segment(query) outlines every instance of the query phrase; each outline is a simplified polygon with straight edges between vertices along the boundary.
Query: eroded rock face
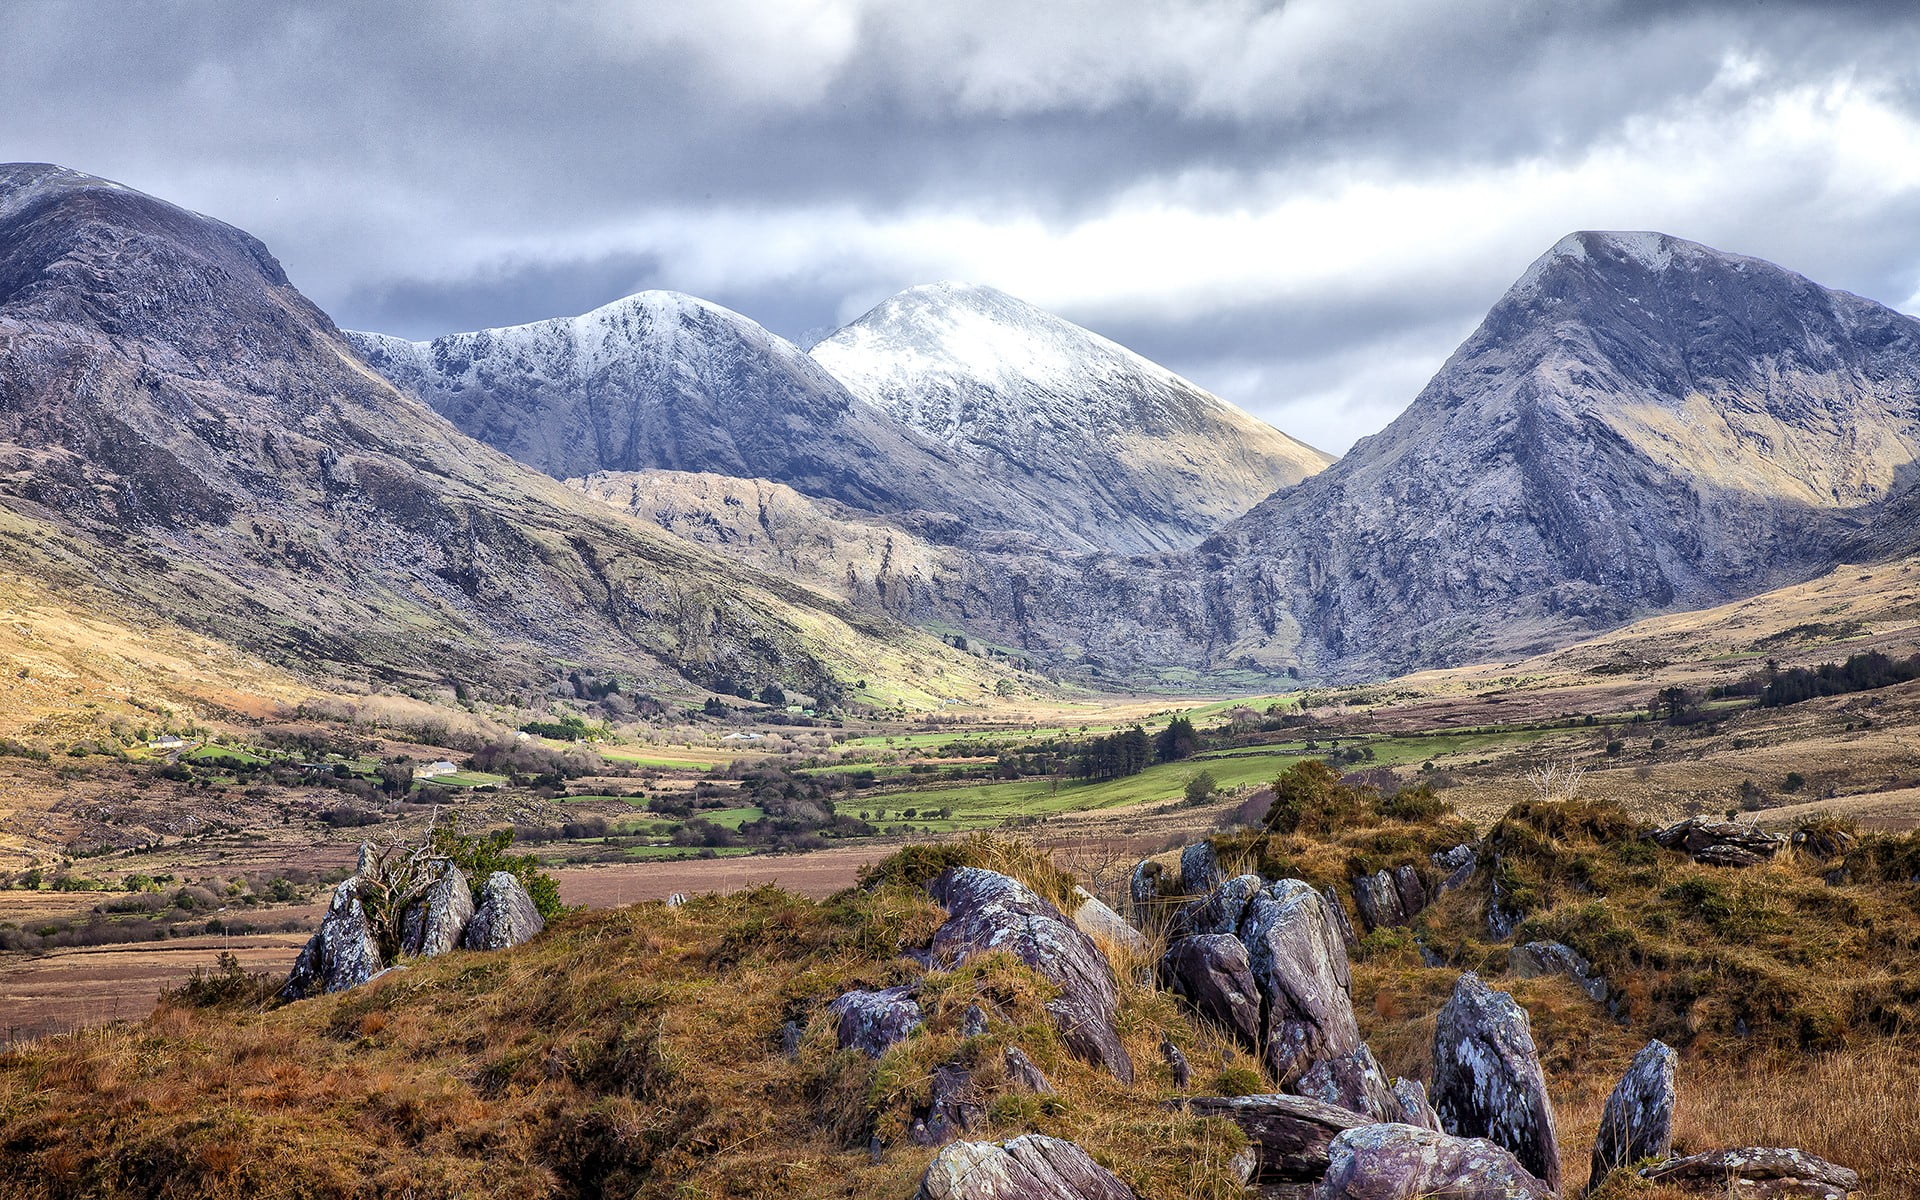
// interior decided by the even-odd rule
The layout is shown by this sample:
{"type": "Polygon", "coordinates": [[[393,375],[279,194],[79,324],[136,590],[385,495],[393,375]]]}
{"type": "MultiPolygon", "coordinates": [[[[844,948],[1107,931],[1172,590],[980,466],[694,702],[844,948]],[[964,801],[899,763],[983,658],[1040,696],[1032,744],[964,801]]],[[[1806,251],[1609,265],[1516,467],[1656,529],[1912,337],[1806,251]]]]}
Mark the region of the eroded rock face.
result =
{"type": "Polygon", "coordinates": [[[1359,940],[1344,903],[1334,889],[1330,886],[1322,889],[1322,894],[1344,946],[1350,954],[1357,948],[1359,940]]]}
{"type": "Polygon", "coordinates": [[[483,887],[482,900],[466,930],[463,943],[467,949],[497,950],[526,942],[544,928],[544,920],[539,914],[532,899],[518,879],[509,872],[495,871],[483,887]]]}
{"type": "Polygon", "coordinates": [[[1247,948],[1250,967],[1267,1003],[1264,1058],[1270,1073],[1283,1087],[1299,1077],[1312,1063],[1350,1053],[1361,1044],[1351,1004],[1348,959],[1324,899],[1311,886],[1296,880],[1282,880],[1249,898],[1240,934],[1247,948]]]}
{"type": "Polygon", "coordinates": [[[1439,1016],[1434,1038],[1433,1104],[1444,1129],[1459,1137],[1484,1137],[1513,1153],[1521,1165],[1557,1193],[1561,1184],[1555,1120],[1526,1011],[1507,994],[1491,990],[1472,972],[1463,974],[1439,1016]]]}
{"type": "Polygon", "coordinates": [[[1109,906],[1082,888],[1075,888],[1073,899],[1078,903],[1072,915],[1074,925],[1093,938],[1106,942],[1110,945],[1136,953],[1145,953],[1149,947],[1145,937],[1109,906]]]}
{"type": "Polygon", "coordinates": [[[458,946],[476,911],[467,877],[458,867],[449,863],[441,876],[421,899],[409,907],[403,919],[400,953],[404,956],[433,956],[449,952],[458,946]]]}
{"type": "Polygon", "coordinates": [[[1118,1010],[1117,986],[1108,961],[1089,937],[1031,889],[1003,874],[962,866],[945,872],[928,887],[933,899],[948,911],[948,919],[934,935],[930,951],[936,960],[952,967],[974,952],[1006,950],[1062,988],[1061,995],[1046,1004],[1067,1046],[1082,1058],[1101,1065],[1123,1082],[1132,1082],[1133,1066],[1113,1026],[1118,1010]]]}
{"type": "Polygon", "coordinates": [[[1772,859],[1789,843],[1785,837],[1764,831],[1756,826],[1735,821],[1718,821],[1702,817],[1692,817],[1653,833],[1651,839],[1664,848],[1682,851],[1705,865],[1740,867],[1755,865],[1772,859]]]}
{"type": "Polygon", "coordinates": [[[1329,1166],[1328,1147],[1334,1137],[1344,1131],[1370,1125],[1373,1118],[1307,1097],[1283,1094],[1230,1097],[1195,1097],[1179,1103],[1196,1116],[1229,1118],[1244,1131],[1256,1156],[1251,1182],[1266,1184],[1318,1180],[1329,1166]]]}
{"type": "Polygon", "coordinates": [[[1365,1114],[1376,1120],[1393,1120],[1402,1117],[1402,1107],[1394,1093],[1383,1070],[1368,1045],[1363,1042],[1354,1050],[1342,1055],[1316,1061],[1293,1083],[1293,1090],[1299,1095],[1365,1114]]]}
{"type": "Polygon", "coordinates": [[[1004,1057],[1007,1079],[1022,1090],[1044,1095],[1058,1094],[1045,1075],[1020,1047],[1010,1045],[1005,1048],[1004,1057]]]}
{"type": "Polygon", "coordinates": [[[1509,971],[1516,978],[1534,978],[1555,975],[1564,976],[1574,982],[1591,999],[1598,1003],[1606,1001],[1609,986],[1593,970],[1591,963],[1576,951],[1563,943],[1551,941],[1533,941],[1509,950],[1509,971]]]}
{"type": "Polygon", "coordinates": [[[1038,1134],[1029,1134],[1001,1144],[959,1141],[945,1148],[933,1160],[922,1179],[916,1200],[1138,1200],[1138,1194],[1072,1143],[1038,1134]]]}
{"type": "Polygon", "coordinates": [[[1213,846],[1208,842],[1200,842],[1184,847],[1180,859],[1180,887],[1183,894],[1189,896],[1200,896],[1208,894],[1225,881],[1226,876],[1213,846]]]}
{"type": "Polygon", "coordinates": [[[845,993],[829,1004],[828,1011],[837,1018],[836,1035],[839,1049],[857,1049],[872,1057],[879,1057],[886,1049],[910,1035],[922,1023],[922,1011],[915,998],[912,984],[877,990],[856,989],[845,993]]]}
{"type": "Polygon", "coordinates": [[[1811,1200],[1843,1200],[1861,1187],[1858,1173],[1797,1149],[1753,1147],[1721,1150],[1677,1159],[1640,1171],[1641,1178],[1669,1187],[1740,1200],[1782,1200],[1804,1198],[1811,1200]]]}
{"type": "Polygon", "coordinates": [[[1443,1132],[1439,1118],[1432,1106],[1424,1086],[1420,1081],[1403,1078],[1395,1078],[1391,1090],[1401,1109],[1399,1122],[1443,1132]]]}
{"type": "Polygon", "coordinates": [[[1161,978],[1203,1018],[1232,1031],[1244,1046],[1257,1051],[1263,1027],[1260,990],[1252,974],[1245,945],[1232,934],[1205,934],[1179,939],[1170,946],[1160,963],[1161,978]]]}
{"type": "Polygon", "coordinates": [[[1444,878],[1433,890],[1434,897],[1464,886],[1472,877],[1478,865],[1478,851],[1472,843],[1464,843],[1430,855],[1430,862],[1439,870],[1445,873],[1444,878]]]}
{"type": "Polygon", "coordinates": [[[1428,905],[1430,897],[1415,868],[1409,863],[1390,870],[1383,869],[1371,875],[1355,878],[1352,882],[1356,905],[1366,929],[1403,926],[1428,905]]]}
{"type": "Polygon", "coordinates": [[[1406,1124],[1375,1124],[1340,1132],[1328,1145],[1329,1164],[1324,1178],[1311,1194],[1313,1200],[1416,1200],[1443,1196],[1450,1200],[1552,1200],[1555,1191],[1529,1172],[1511,1153],[1483,1139],[1458,1137],[1406,1124]]]}
{"type": "Polygon", "coordinates": [[[382,960],[374,932],[359,899],[360,876],[355,875],[338,884],[322,922],[298,956],[287,981],[278,996],[289,1002],[324,993],[338,992],[362,984],[383,970],[382,960]]]}
{"type": "Polygon", "coordinates": [[[1667,1158],[1671,1151],[1677,1053],[1656,1039],[1638,1052],[1605,1103],[1591,1159],[1590,1183],[1597,1183],[1611,1170],[1649,1158],[1667,1158]]]}

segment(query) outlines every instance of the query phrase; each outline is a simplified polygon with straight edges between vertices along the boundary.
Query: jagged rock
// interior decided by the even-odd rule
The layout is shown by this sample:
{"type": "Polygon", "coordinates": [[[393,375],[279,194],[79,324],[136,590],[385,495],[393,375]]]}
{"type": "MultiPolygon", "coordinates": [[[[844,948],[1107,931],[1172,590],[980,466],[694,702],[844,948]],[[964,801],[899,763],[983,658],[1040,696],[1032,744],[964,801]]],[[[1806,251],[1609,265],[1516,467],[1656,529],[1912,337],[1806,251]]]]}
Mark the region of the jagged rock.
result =
{"type": "Polygon", "coordinates": [[[1591,1158],[1590,1186],[1598,1183],[1611,1170],[1649,1158],[1667,1158],[1671,1151],[1677,1054],[1662,1042],[1654,1039],[1638,1052],[1605,1103],[1591,1158]]]}
{"type": "Polygon", "coordinates": [[[456,866],[449,862],[440,877],[419,900],[409,906],[403,918],[400,954],[408,956],[433,956],[445,953],[457,947],[476,912],[467,876],[456,866]]]}
{"type": "Polygon", "coordinates": [[[1514,977],[1523,979],[1562,975],[1572,980],[1594,1002],[1604,1002],[1608,994],[1608,987],[1605,981],[1593,972],[1591,963],[1576,951],[1563,943],[1551,941],[1533,941],[1509,950],[1509,971],[1514,977]]]}
{"type": "Polygon", "coordinates": [[[1383,869],[1368,876],[1357,877],[1352,882],[1356,906],[1367,930],[1407,925],[1431,900],[1414,866],[1407,864],[1390,870],[1383,869]]]}
{"type": "Polygon", "coordinates": [[[299,955],[279,995],[282,1000],[292,1001],[324,993],[342,991],[366,982],[382,970],[383,965],[375,935],[359,899],[360,876],[354,875],[337,886],[323,920],[299,955]]]}
{"type": "Polygon", "coordinates": [[[1512,1152],[1523,1166],[1557,1192],[1561,1184],[1555,1120],[1527,1013],[1509,995],[1489,989],[1474,973],[1462,974],[1438,1019],[1433,1046],[1434,1069],[1433,1102],[1444,1130],[1459,1137],[1485,1137],[1512,1152]]]}
{"type": "Polygon", "coordinates": [[[1083,932],[1110,945],[1139,954],[1147,953],[1149,945],[1145,937],[1109,906],[1082,888],[1075,887],[1073,898],[1077,905],[1072,914],[1073,923],[1083,932]]]}
{"type": "Polygon", "coordinates": [[[1431,862],[1437,869],[1446,873],[1444,879],[1431,891],[1434,898],[1465,885],[1472,877],[1478,865],[1477,848],[1471,843],[1463,843],[1442,851],[1436,852],[1429,856],[1431,862]]]}
{"type": "Polygon", "coordinates": [[[1180,939],[1171,945],[1161,961],[1160,974],[1174,992],[1183,998],[1199,1016],[1231,1031],[1248,1049],[1258,1050],[1263,1027],[1260,990],[1252,974],[1245,945],[1232,934],[1205,934],[1180,939]]]}
{"type": "Polygon", "coordinates": [[[1227,878],[1212,843],[1203,841],[1184,847],[1180,857],[1180,890],[1186,896],[1202,896],[1210,893],[1227,878]]]}
{"type": "Polygon", "coordinates": [[[1373,1124],[1371,1117],[1309,1098],[1284,1094],[1226,1097],[1194,1097],[1170,1103],[1169,1108],[1182,1108],[1200,1117],[1224,1117],[1243,1129],[1257,1157],[1252,1182],[1265,1184],[1319,1179],[1328,1168],[1328,1144],[1343,1131],[1373,1124]]]}
{"type": "Polygon", "coordinates": [[[1399,1122],[1420,1127],[1443,1132],[1439,1117],[1431,1105],[1424,1085],[1418,1080],[1394,1078],[1391,1090],[1400,1107],[1399,1122]]]}
{"type": "Polygon", "coordinates": [[[963,1014],[962,1027],[962,1036],[970,1038],[984,1035],[987,1031],[988,1023],[986,1015],[978,1004],[970,1004],[963,1014]]]}
{"type": "Polygon", "coordinates": [[[1172,1079],[1175,1087],[1184,1090],[1191,1084],[1191,1067],[1186,1057],[1179,1047],[1168,1038],[1163,1037],[1160,1050],[1171,1071],[1172,1079]]]}
{"type": "Polygon", "coordinates": [[[1313,1200],[1416,1200],[1442,1196],[1450,1200],[1553,1200],[1554,1190],[1530,1173],[1510,1152],[1484,1139],[1459,1137],[1406,1124],[1375,1124],[1339,1132],[1328,1145],[1329,1162],[1324,1178],[1311,1194],[1313,1200]]]}
{"type": "Polygon", "coordinates": [[[930,895],[948,911],[948,919],[935,934],[931,949],[937,960],[954,966],[971,953],[1006,950],[1062,988],[1060,996],[1046,1003],[1065,1043],[1075,1054],[1105,1067],[1120,1081],[1131,1083],[1134,1069],[1113,1025],[1118,1009],[1117,987],[1110,965],[1093,941],[1053,906],[1024,885],[1004,875],[976,868],[960,867],[947,870],[929,885],[930,895]]]}
{"type": "Polygon", "coordinates": [[[1347,956],[1323,897],[1309,885],[1297,880],[1282,880],[1249,898],[1239,935],[1247,947],[1250,969],[1267,1005],[1264,1058],[1272,1077],[1284,1087],[1299,1077],[1312,1063],[1350,1053],[1361,1044],[1352,1006],[1347,956]]]}
{"type": "Polygon", "coordinates": [[[1659,845],[1666,849],[1683,851],[1702,864],[1719,866],[1740,867],[1755,865],[1773,859],[1788,843],[1785,837],[1767,832],[1751,824],[1700,817],[1692,817],[1648,835],[1659,845]]]}
{"type": "Polygon", "coordinates": [[[1044,1074],[1020,1047],[1010,1045],[1005,1048],[1004,1056],[1007,1078],[1020,1089],[1042,1095],[1055,1095],[1056,1091],[1044,1074]]]}
{"type": "Polygon", "coordinates": [[[836,1035],[839,1049],[858,1049],[872,1057],[878,1057],[894,1044],[905,1039],[922,1023],[922,1011],[914,996],[914,985],[903,985],[879,990],[856,989],[846,992],[828,1005],[828,1011],[837,1018],[836,1035]]]}
{"type": "Polygon", "coordinates": [[[1248,902],[1267,885],[1258,875],[1247,874],[1226,880],[1209,894],[1187,904],[1177,912],[1168,932],[1174,937],[1213,934],[1240,934],[1248,902]]]}
{"type": "Polygon", "coordinates": [[[909,1131],[909,1139],[920,1146],[939,1146],[973,1130],[985,1122],[985,1110],[979,1090],[974,1084],[970,1072],[955,1062],[934,1068],[929,1103],[926,1109],[916,1114],[909,1131]]]}
{"type": "Polygon", "coordinates": [[[1659,1185],[1739,1200],[1783,1200],[1802,1197],[1812,1200],[1843,1200],[1861,1187],[1858,1173],[1797,1149],[1755,1147],[1722,1150],[1676,1159],[1640,1171],[1641,1177],[1659,1185]]]}
{"type": "Polygon", "coordinates": [[[922,1179],[916,1200],[1138,1200],[1137,1193],[1072,1143],[1038,1134],[1029,1134],[1004,1143],[956,1142],[946,1147],[933,1160],[922,1179]]]}
{"type": "Polygon", "coordinates": [[[1359,940],[1344,903],[1332,886],[1322,888],[1322,895],[1327,905],[1345,949],[1351,954],[1358,946],[1359,940]]]}
{"type": "Polygon", "coordinates": [[[543,929],[545,924],[526,889],[512,873],[497,870],[488,879],[483,889],[483,898],[467,927],[463,942],[467,949],[496,950],[524,943],[543,929]]]}
{"type": "Polygon", "coordinates": [[[1345,1054],[1314,1061],[1292,1085],[1292,1090],[1299,1095],[1367,1115],[1376,1120],[1396,1120],[1401,1116],[1402,1108],[1384,1072],[1368,1045],[1362,1042],[1356,1049],[1345,1054]]]}

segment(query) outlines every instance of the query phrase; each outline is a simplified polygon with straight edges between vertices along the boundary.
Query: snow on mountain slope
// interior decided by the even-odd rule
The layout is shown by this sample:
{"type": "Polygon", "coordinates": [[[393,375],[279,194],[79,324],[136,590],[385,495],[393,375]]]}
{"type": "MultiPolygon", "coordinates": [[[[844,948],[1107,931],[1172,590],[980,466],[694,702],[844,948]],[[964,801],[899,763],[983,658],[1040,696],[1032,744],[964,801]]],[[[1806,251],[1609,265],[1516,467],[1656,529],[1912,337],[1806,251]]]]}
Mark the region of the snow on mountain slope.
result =
{"type": "Polygon", "coordinates": [[[1270,494],[1322,470],[1332,458],[1285,435],[1122,346],[993,288],[941,282],[901,292],[813,347],[812,356],[859,397],[987,467],[1010,486],[1033,494],[1055,492],[1080,509],[1084,521],[1125,532],[1116,548],[1167,549],[1190,544],[1270,494]]]}

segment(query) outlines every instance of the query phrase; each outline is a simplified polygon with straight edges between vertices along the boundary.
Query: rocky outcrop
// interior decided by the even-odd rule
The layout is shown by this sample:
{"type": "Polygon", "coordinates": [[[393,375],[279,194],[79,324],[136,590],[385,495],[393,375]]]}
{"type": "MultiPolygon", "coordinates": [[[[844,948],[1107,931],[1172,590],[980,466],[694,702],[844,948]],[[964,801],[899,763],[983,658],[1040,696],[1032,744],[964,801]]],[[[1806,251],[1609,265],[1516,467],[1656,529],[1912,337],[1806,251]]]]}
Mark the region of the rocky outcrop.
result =
{"type": "Polygon", "coordinates": [[[982,1093],[965,1067],[957,1063],[949,1063],[935,1068],[931,1081],[929,1102],[926,1107],[915,1112],[909,1131],[909,1140],[919,1146],[939,1146],[972,1131],[984,1124],[986,1115],[982,1093]]]}
{"type": "Polygon", "coordinates": [[[1241,925],[1241,940],[1247,945],[1250,968],[1266,1002],[1265,1062],[1273,1078],[1285,1087],[1315,1062],[1348,1054],[1361,1045],[1351,1002],[1346,952],[1323,898],[1312,887],[1296,880],[1281,880],[1250,898],[1241,925]]]}
{"type": "Polygon", "coordinates": [[[517,877],[507,871],[497,871],[489,876],[483,888],[481,902],[467,926],[462,940],[465,948],[479,950],[497,950],[524,943],[544,928],[545,923],[531,897],[517,877]]]}
{"type": "Polygon", "coordinates": [[[1508,972],[1516,978],[1526,979],[1558,975],[1568,978],[1596,1003],[1605,1002],[1609,986],[1593,971],[1591,963],[1576,951],[1563,943],[1552,941],[1534,941],[1512,948],[1508,955],[1508,972]]]}
{"type": "Polygon", "coordinates": [[[1257,1050],[1264,1028],[1260,990],[1251,972],[1245,945],[1232,934],[1204,934],[1180,939],[1171,945],[1160,962],[1160,976],[1172,990],[1184,999],[1198,1016],[1231,1032],[1246,1047],[1257,1050]]]}
{"type": "Polygon", "coordinates": [[[1685,852],[1701,864],[1731,867],[1746,867],[1769,861],[1788,845],[1787,837],[1767,832],[1752,824],[1699,817],[1692,817],[1652,833],[1650,838],[1663,848],[1685,852]]]}
{"type": "Polygon", "coordinates": [[[836,1038],[840,1049],[857,1049],[872,1057],[879,1057],[891,1046],[905,1039],[922,1023],[922,1011],[914,995],[915,989],[911,984],[876,990],[856,989],[845,993],[829,1004],[828,1011],[837,1019],[836,1038]]]}
{"type": "Polygon", "coordinates": [[[1169,879],[1165,865],[1152,859],[1145,859],[1138,862],[1129,877],[1128,899],[1133,920],[1144,928],[1164,917],[1166,900],[1177,893],[1178,881],[1169,879]]]}
{"type": "Polygon", "coordinates": [[[948,911],[948,919],[935,933],[930,950],[935,961],[952,967],[973,953],[1006,950],[1061,988],[1061,994],[1046,1005],[1066,1045],[1082,1058],[1101,1065],[1123,1082],[1131,1082],[1134,1068],[1114,1028],[1118,1007],[1117,987],[1110,965],[1093,941],[1050,903],[1019,882],[999,873],[966,866],[947,870],[928,887],[933,899],[948,911]]]}
{"type": "Polygon", "coordinates": [[[945,1148],[932,1161],[922,1179],[915,1200],[1138,1200],[1137,1193],[1072,1143],[1038,1134],[1029,1134],[1004,1143],[957,1142],[945,1148]]]}
{"type": "Polygon", "coordinates": [[[1392,1092],[1400,1107],[1400,1122],[1437,1131],[1444,1131],[1438,1115],[1433,1108],[1423,1084],[1417,1080],[1397,1078],[1392,1081],[1392,1092]]]}
{"type": "Polygon", "coordinates": [[[1450,1200],[1553,1200],[1554,1190],[1529,1172],[1511,1153],[1483,1139],[1458,1137],[1406,1124],[1375,1124],[1341,1132],[1329,1143],[1326,1175],[1311,1194],[1311,1200],[1425,1200],[1434,1196],[1450,1200]]]}
{"type": "Polygon", "coordinates": [[[408,908],[403,918],[400,952],[403,956],[428,957],[446,953],[458,947],[476,912],[467,875],[457,867],[448,862],[439,878],[427,891],[423,897],[408,908]]]}
{"type": "Polygon", "coordinates": [[[1201,896],[1210,893],[1227,878],[1212,843],[1203,841],[1189,845],[1183,849],[1180,858],[1180,891],[1187,896],[1201,896]]]}
{"type": "Polygon", "coordinates": [[[1328,1146],[1339,1133],[1372,1124],[1373,1118],[1313,1099],[1286,1094],[1225,1097],[1196,1097],[1172,1103],[1197,1116],[1226,1118],[1243,1130],[1257,1157],[1251,1182],[1265,1184],[1312,1181],[1323,1177],[1329,1165],[1328,1146]]]}
{"type": "Polygon", "coordinates": [[[1138,954],[1147,953],[1149,945],[1145,937],[1109,906],[1083,888],[1075,887],[1072,899],[1076,902],[1072,917],[1075,925],[1088,935],[1111,946],[1138,954]]]}
{"type": "Polygon", "coordinates": [[[298,956],[290,975],[279,994],[281,1000],[292,1001],[355,987],[379,973],[384,965],[375,933],[359,898],[360,876],[351,876],[336,887],[323,921],[298,956]]]}
{"type": "Polygon", "coordinates": [[[1641,1177],[1660,1186],[1739,1200],[1843,1200],[1861,1187],[1858,1173],[1797,1149],[1756,1147],[1722,1150],[1680,1158],[1640,1171],[1641,1177]]]}
{"type": "Polygon", "coordinates": [[[1003,1057],[1008,1081],[1019,1089],[1042,1095],[1055,1095],[1056,1090],[1045,1075],[1020,1047],[1010,1045],[1005,1048],[1003,1057]]]}
{"type": "Polygon", "coordinates": [[[1333,887],[1329,886],[1322,889],[1322,894],[1340,937],[1343,945],[1350,954],[1358,948],[1359,939],[1348,913],[1345,905],[1333,887]]]}
{"type": "Polygon", "coordinates": [[[1443,879],[1431,890],[1434,898],[1463,886],[1470,881],[1478,866],[1478,855],[1476,847],[1471,843],[1463,843],[1445,850],[1436,852],[1429,856],[1430,861],[1437,870],[1443,873],[1443,879]]]}
{"type": "Polygon", "coordinates": [[[1365,1113],[1382,1120],[1400,1118],[1402,1108],[1383,1070],[1368,1045],[1363,1042],[1350,1052],[1313,1062],[1293,1084],[1293,1090],[1301,1095],[1344,1108],[1365,1113]]]}
{"type": "Polygon", "coordinates": [[[1671,1152],[1677,1054],[1656,1039],[1639,1051],[1605,1102],[1591,1158],[1589,1187],[1596,1185],[1611,1171],[1650,1158],[1666,1159],[1671,1152]]]}
{"type": "Polygon", "coordinates": [[[1438,1019],[1433,1042],[1433,1104],[1446,1131],[1460,1137],[1484,1137],[1511,1152],[1525,1168],[1557,1193],[1561,1177],[1554,1115],[1526,1011],[1507,994],[1490,990],[1475,974],[1462,974],[1438,1019]]]}
{"type": "Polygon", "coordinates": [[[1368,930],[1407,925],[1430,901],[1430,896],[1416,869],[1410,863],[1390,870],[1383,869],[1371,875],[1358,877],[1352,881],[1355,902],[1363,923],[1368,930]]]}

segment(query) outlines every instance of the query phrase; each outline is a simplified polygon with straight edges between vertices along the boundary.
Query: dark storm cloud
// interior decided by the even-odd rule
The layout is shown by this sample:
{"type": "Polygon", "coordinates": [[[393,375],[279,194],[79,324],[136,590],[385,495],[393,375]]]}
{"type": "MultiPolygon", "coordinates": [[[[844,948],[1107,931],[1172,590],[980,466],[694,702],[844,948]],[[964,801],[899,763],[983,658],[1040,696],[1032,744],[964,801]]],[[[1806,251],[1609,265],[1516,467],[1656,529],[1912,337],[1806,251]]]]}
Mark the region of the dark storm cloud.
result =
{"type": "Polygon", "coordinates": [[[1572,228],[1623,224],[1718,240],[1897,304],[1920,292],[1919,182],[1902,160],[1920,120],[1920,39],[1913,5],[1374,0],[883,3],[876,0],[576,0],[544,6],[488,0],[260,5],[254,0],[15,0],[0,41],[0,156],[63,161],[229,219],[264,237],[303,287],[347,325],[421,335],[581,311],[643,286],[703,293],[794,337],[821,331],[896,288],[936,275],[978,278],[1025,293],[1178,368],[1262,391],[1231,397],[1338,449],[1407,399],[1406,373],[1440,358],[1530,258],[1572,228]]]}

